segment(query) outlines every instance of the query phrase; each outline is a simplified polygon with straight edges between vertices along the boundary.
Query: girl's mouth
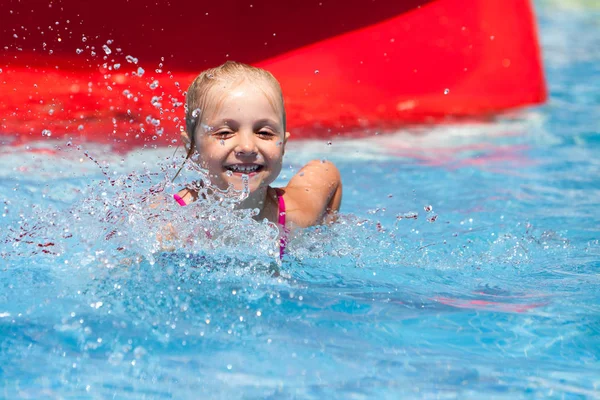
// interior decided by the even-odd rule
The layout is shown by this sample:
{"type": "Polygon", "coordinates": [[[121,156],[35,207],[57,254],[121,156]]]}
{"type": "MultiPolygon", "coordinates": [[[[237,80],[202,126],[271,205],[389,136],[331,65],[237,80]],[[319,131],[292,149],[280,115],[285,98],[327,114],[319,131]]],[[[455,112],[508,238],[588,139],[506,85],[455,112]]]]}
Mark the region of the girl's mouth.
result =
{"type": "Polygon", "coordinates": [[[252,175],[255,173],[259,172],[264,168],[262,165],[254,164],[231,164],[233,165],[228,165],[224,167],[227,171],[231,171],[235,174],[241,174],[252,175]]]}

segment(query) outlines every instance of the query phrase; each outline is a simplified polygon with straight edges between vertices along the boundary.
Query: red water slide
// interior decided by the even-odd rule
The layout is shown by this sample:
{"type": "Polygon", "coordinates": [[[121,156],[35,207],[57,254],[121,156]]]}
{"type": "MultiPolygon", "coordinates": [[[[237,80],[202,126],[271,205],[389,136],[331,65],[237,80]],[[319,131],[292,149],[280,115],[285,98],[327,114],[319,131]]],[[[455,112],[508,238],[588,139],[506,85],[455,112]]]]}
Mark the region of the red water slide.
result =
{"type": "Polygon", "coordinates": [[[106,0],[98,3],[69,0],[30,1],[6,0],[0,9],[0,136],[0,142],[35,140],[51,137],[93,140],[123,145],[164,144],[176,139],[184,117],[184,91],[195,75],[205,67],[217,65],[229,59],[255,64],[272,71],[282,84],[288,113],[289,129],[295,138],[366,134],[394,129],[410,124],[436,123],[471,118],[486,118],[511,108],[544,102],[546,93],[534,18],[529,0],[344,0],[272,0],[174,1],[106,0]]]}

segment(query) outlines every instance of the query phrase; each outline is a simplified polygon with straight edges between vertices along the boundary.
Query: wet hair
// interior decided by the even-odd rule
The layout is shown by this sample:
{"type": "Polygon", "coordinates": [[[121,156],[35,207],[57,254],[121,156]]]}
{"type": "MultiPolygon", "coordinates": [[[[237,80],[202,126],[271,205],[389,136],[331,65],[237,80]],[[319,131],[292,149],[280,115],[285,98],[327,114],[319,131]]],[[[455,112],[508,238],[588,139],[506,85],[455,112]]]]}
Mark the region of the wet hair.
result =
{"type": "MultiPolygon", "coordinates": [[[[282,113],[283,132],[286,128],[286,116],[281,88],[279,83],[271,73],[263,69],[234,61],[228,61],[223,64],[214,68],[207,69],[199,74],[190,85],[187,91],[186,98],[186,131],[190,140],[189,147],[185,160],[187,161],[194,153],[195,145],[195,133],[199,122],[202,121],[203,113],[207,106],[211,90],[219,83],[225,82],[230,83],[242,82],[246,80],[253,82],[265,82],[273,89],[272,93],[259,87],[265,94],[269,102],[274,109],[280,109],[282,113]]],[[[178,176],[183,166],[175,174],[173,180],[178,176]]]]}

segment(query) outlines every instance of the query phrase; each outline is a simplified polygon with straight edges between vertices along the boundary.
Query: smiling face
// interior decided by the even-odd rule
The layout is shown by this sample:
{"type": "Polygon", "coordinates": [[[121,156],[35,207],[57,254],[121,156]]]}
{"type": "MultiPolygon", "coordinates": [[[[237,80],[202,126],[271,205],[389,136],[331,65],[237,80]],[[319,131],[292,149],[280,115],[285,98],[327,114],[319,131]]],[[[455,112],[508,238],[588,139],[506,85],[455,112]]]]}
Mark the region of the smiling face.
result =
{"type": "Polygon", "coordinates": [[[287,135],[284,131],[283,108],[280,97],[270,85],[263,81],[253,82],[247,79],[235,82],[222,82],[210,89],[209,96],[202,118],[195,131],[195,143],[201,166],[208,170],[212,184],[224,190],[231,184],[238,190],[243,189],[242,175],[247,175],[249,179],[249,188],[251,193],[261,188],[265,188],[274,181],[281,171],[283,154],[287,135]]]}

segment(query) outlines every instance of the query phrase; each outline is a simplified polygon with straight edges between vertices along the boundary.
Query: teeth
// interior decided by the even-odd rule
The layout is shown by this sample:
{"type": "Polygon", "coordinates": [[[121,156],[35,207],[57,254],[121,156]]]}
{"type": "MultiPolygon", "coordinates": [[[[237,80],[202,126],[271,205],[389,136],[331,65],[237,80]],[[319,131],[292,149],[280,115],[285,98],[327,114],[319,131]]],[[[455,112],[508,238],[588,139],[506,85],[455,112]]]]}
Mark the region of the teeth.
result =
{"type": "Polygon", "coordinates": [[[260,167],[257,165],[248,166],[234,165],[233,165],[226,167],[232,171],[237,172],[241,172],[246,173],[255,172],[260,167]]]}

